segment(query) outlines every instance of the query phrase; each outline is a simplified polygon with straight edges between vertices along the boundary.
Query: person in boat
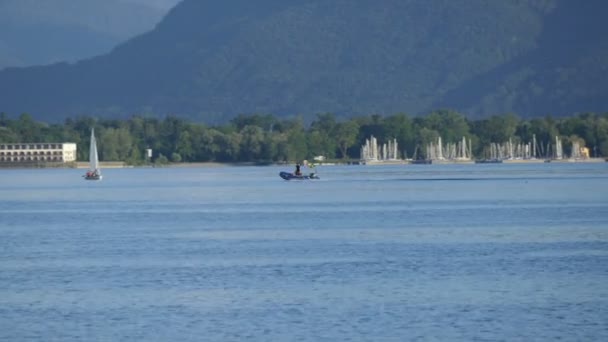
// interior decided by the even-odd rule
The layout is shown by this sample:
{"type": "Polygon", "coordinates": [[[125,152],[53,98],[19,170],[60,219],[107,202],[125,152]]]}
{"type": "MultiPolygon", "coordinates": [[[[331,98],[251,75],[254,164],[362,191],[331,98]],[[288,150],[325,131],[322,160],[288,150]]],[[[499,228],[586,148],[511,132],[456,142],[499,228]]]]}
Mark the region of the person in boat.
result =
{"type": "Polygon", "coordinates": [[[90,171],[91,170],[87,171],[85,177],[90,178],[94,177],[98,177],[99,175],[98,170],[90,171]]]}
{"type": "Polygon", "coordinates": [[[294,175],[299,176],[303,175],[302,174],[301,170],[301,166],[298,162],[296,165],[296,169],[295,170],[294,175]]]}

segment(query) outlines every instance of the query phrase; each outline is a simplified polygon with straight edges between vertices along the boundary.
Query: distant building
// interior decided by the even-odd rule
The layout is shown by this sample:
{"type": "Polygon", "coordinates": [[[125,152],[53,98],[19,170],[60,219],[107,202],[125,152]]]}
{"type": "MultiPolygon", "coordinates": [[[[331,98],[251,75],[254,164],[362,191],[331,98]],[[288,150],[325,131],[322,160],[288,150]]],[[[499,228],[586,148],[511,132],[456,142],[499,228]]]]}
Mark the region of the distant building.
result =
{"type": "Polygon", "coordinates": [[[0,143],[0,163],[8,163],[12,164],[25,163],[66,163],[76,161],[77,148],[75,143],[16,143],[10,144],[4,143],[0,143]]]}

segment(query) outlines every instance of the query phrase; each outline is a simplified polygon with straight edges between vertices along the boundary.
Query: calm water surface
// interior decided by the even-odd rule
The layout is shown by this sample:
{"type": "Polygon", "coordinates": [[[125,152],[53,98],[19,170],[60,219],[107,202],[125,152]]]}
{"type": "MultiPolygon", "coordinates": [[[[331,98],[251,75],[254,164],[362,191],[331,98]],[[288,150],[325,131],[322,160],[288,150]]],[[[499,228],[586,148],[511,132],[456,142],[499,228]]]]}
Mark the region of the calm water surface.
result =
{"type": "Polygon", "coordinates": [[[105,170],[102,182],[82,181],[82,170],[0,170],[0,341],[392,341],[532,341],[607,341],[608,333],[608,164],[550,164],[528,165],[325,166],[318,169],[321,181],[283,182],[277,174],[292,167],[249,167],[138,169],[105,170]]]}

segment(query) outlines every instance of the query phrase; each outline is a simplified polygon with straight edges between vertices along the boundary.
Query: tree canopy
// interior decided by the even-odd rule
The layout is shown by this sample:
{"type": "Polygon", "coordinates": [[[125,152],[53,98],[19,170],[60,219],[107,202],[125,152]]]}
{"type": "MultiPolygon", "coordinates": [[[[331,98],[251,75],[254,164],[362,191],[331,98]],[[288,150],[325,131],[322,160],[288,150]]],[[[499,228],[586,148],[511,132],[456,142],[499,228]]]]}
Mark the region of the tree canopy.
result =
{"type": "Polygon", "coordinates": [[[587,146],[594,157],[608,156],[608,113],[585,113],[559,119],[549,116],[527,120],[510,113],[472,121],[467,119],[463,114],[450,110],[438,110],[421,117],[412,117],[404,112],[389,116],[371,115],[339,120],[331,113],[319,114],[310,125],[304,125],[300,118],[282,119],[269,114],[237,117],[228,124],[213,126],[190,122],[172,115],[162,119],[137,116],[123,120],[100,119],[87,116],[67,119],[63,124],[50,124],[33,120],[29,114],[21,114],[18,118],[12,119],[0,112],[0,143],[71,142],[78,143],[78,160],[87,160],[90,129],[94,127],[97,135],[100,160],[111,161],[122,161],[136,165],[147,161],[144,154],[147,149],[153,149],[153,159],[169,162],[247,162],[262,163],[299,161],[321,155],[328,159],[358,160],[361,146],[372,135],[381,143],[397,138],[401,157],[408,158],[424,157],[423,147],[441,136],[444,142],[458,142],[463,136],[472,141],[473,155],[480,158],[490,143],[503,143],[510,140],[517,142],[530,142],[533,135],[541,146],[553,142],[556,136],[563,140],[566,152],[575,141],[582,146],[587,146]]]}

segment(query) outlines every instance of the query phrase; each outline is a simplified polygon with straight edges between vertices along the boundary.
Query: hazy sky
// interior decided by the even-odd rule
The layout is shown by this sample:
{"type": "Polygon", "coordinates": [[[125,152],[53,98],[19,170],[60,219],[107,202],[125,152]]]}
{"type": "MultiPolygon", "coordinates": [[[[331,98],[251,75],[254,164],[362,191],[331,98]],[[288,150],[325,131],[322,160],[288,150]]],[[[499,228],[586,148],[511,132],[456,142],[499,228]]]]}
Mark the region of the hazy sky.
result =
{"type": "Polygon", "coordinates": [[[0,0],[0,70],[6,67],[38,65],[66,61],[71,62],[109,52],[115,46],[137,35],[152,29],[170,9],[183,0],[0,0]]]}

